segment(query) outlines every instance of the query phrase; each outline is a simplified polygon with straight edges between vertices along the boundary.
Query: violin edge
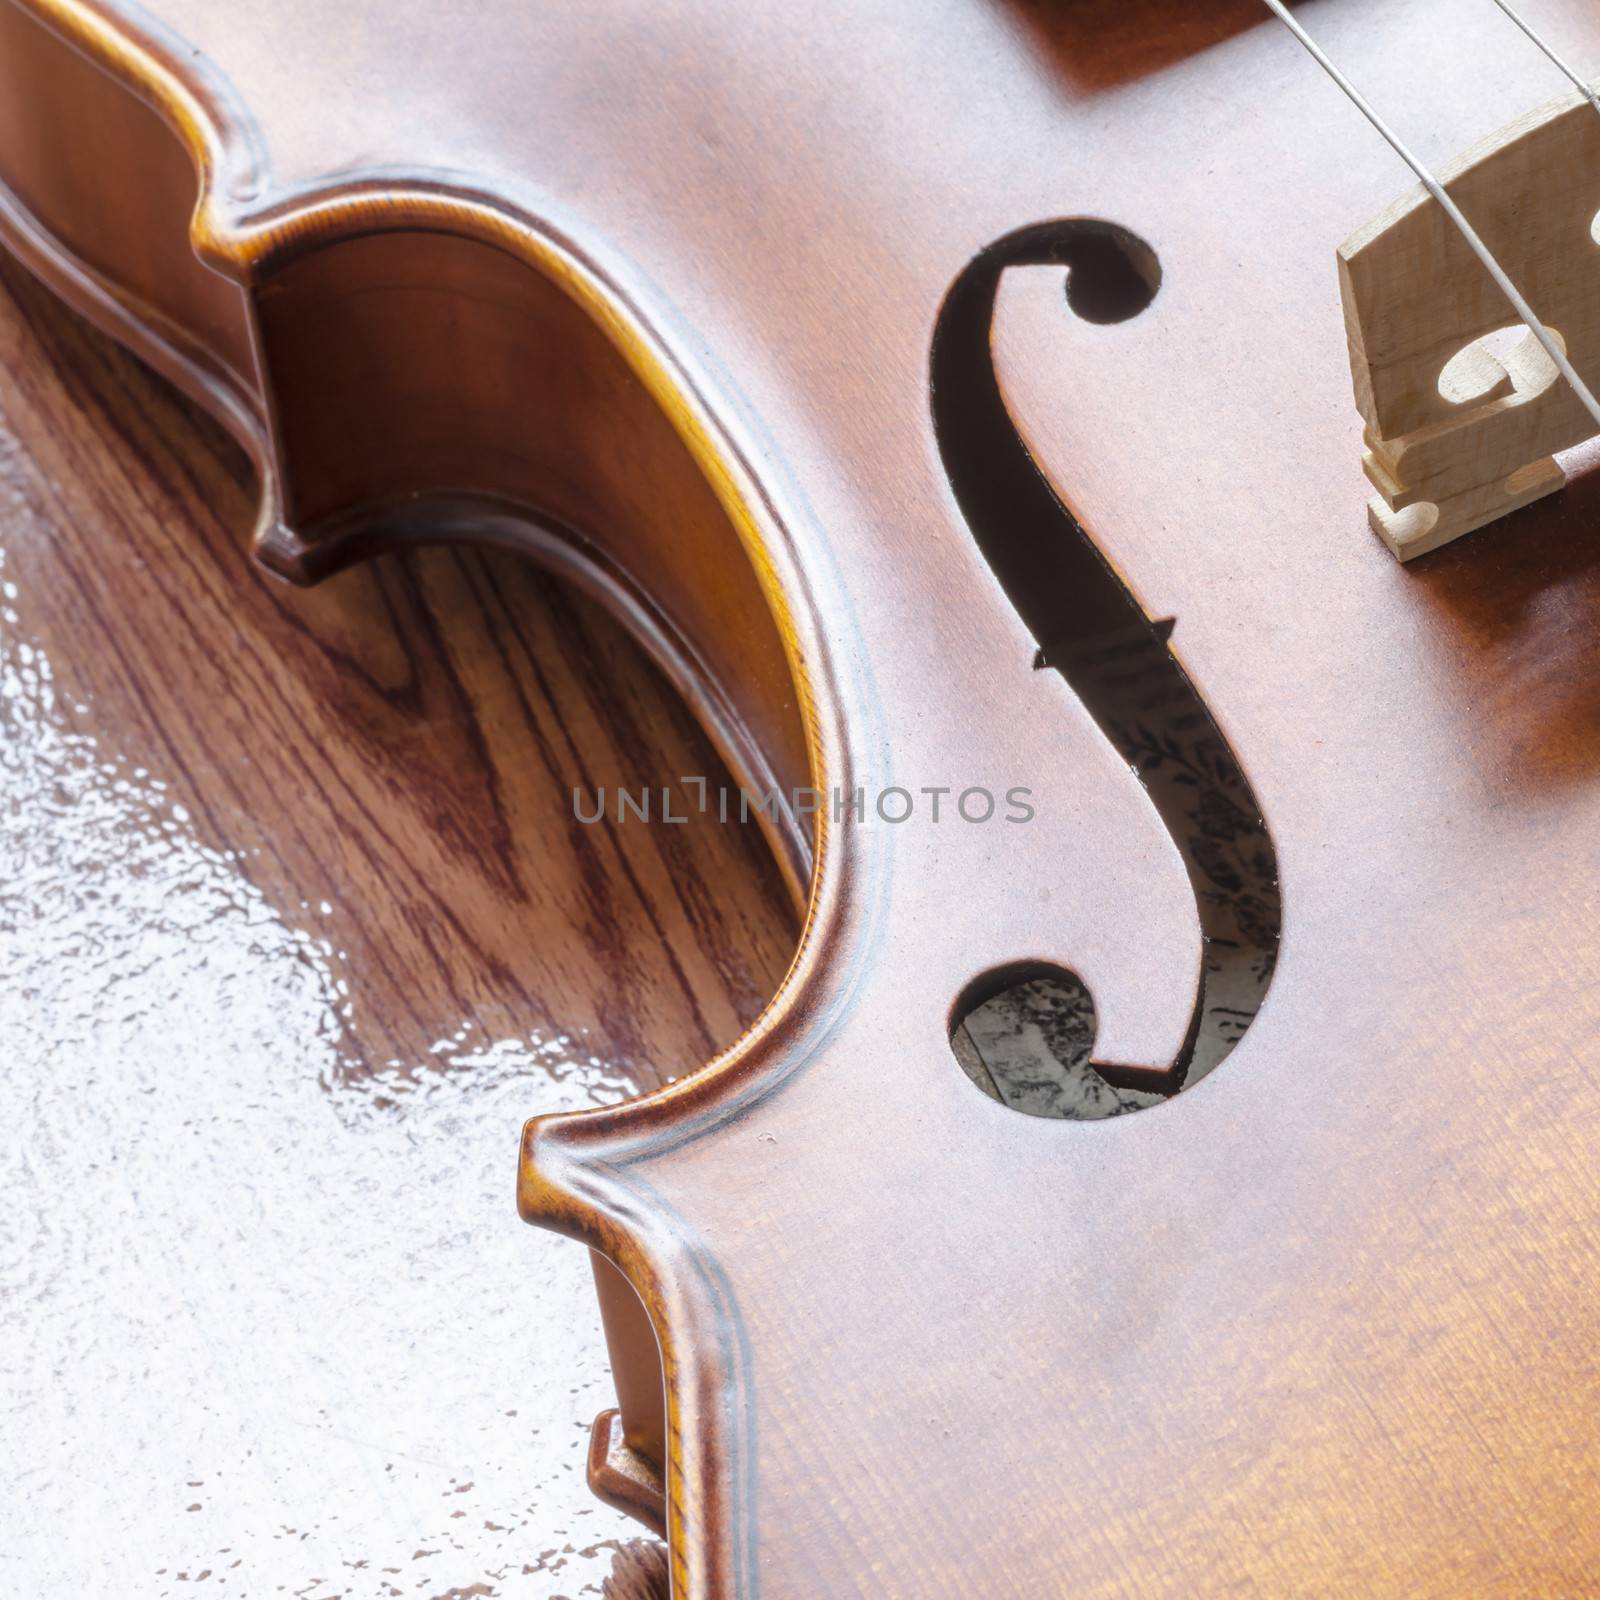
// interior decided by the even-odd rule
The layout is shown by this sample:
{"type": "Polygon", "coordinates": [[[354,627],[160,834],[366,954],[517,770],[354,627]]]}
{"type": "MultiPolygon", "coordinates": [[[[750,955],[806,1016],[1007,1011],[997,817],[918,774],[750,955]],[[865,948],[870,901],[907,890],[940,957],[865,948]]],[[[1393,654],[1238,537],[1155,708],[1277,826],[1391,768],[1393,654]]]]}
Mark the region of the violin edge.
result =
{"type": "MultiPolygon", "coordinates": [[[[251,552],[259,565],[286,582],[308,584],[370,554],[371,528],[355,517],[323,548],[286,520],[271,402],[259,378],[260,352],[251,297],[281,269],[306,254],[352,238],[418,226],[491,243],[560,286],[613,342],[688,447],[738,531],[780,631],[802,716],[814,783],[827,784],[841,741],[826,730],[839,705],[829,689],[825,651],[779,519],[735,440],[635,306],[593,266],[533,222],[483,197],[447,193],[430,175],[390,179],[376,197],[361,181],[274,200],[254,127],[215,74],[98,0],[0,0],[40,24],[156,113],[193,164],[196,192],[185,244],[206,267],[238,286],[250,317],[258,372],[254,388],[224,355],[81,259],[0,180],[0,242],[54,293],[161,374],[222,425],[248,456],[261,488],[251,552]]],[[[746,1088],[754,1043],[777,1027],[801,989],[821,905],[829,901],[825,810],[814,815],[814,851],[792,820],[759,815],[792,896],[809,910],[792,965],[754,1028],[687,1079],[614,1109],[533,1119],[523,1136],[517,1203],[524,1219],[582,1240],[618,1268],[648,1309],[661,1349],[670,1441],[665,1466],[666,1521],[675,1595],[736,1594],[745,1588],[730,1573],[723,1420],[738,1410],[739,1377],[724,1364],[700,1362],[688,1373],[681,1351],[723,1346],[727,1322],[701,1292],[705,1264],[669,1210],[643,1212],[611,1166],[589,1158],[593,1137],[620,1115],[632,1137],[648,1145],[671,1139],[676,1125],[746,1088]],[[703,1347],[697,1337],[708,1317],[723,1328],[703,1347]]],[[[717,698],[678,655],[638,591],[525,514],[522,548],[599,597],[678,687],[736,778],[767,787],[751,769],[760,750],[714,711],[717,698]]]]}

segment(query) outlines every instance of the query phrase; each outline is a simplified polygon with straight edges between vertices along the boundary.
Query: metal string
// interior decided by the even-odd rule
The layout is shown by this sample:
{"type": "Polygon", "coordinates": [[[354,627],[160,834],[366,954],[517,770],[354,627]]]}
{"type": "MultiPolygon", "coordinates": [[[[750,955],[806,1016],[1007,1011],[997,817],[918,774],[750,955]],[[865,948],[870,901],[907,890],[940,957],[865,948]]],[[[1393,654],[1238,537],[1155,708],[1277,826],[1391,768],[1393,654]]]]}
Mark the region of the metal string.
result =
{"type": "Polygon", "coordinates": [[[1546,328],[1446,190],[1292,16],[1282,0],[1262,0],[1408,166],[1457,229],[1600,428],[1600,404],[1573,367],[1553,334],[1546,328]]]}
{"type": "Polygon", "coordinates": [[[1533,27],[1507,0],[1492,1],[1529,39],[1578,89],[1595,109],[1600,113],[1600,95],[1533,27]]]}

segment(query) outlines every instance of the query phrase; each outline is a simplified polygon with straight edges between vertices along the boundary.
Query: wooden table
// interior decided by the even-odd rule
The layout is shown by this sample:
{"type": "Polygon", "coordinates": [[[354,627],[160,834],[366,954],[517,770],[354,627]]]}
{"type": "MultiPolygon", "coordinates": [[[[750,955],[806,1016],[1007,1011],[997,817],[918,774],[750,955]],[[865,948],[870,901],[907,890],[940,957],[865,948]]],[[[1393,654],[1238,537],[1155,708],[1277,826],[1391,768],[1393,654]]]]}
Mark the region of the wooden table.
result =
{"type": "Polygon", "coordinates": [[[611,1392],[583,1250],[520,1225],[512,1204],[518,1127],[527,1113],[614,1100],[697,1065],[738,1034],[778,982],[795,940],[795,916],[754,825],[580,826],[570,792],[722,771],[678,700],[612,622],[508,553],[455,548],[384,559],[301,593],[253,571],[245,550],[255,491],[242,458],[211,424],[7,261],[0,265],[0,785],[1,1054],[8,1101],[0,1191],[15,1226],[1,1266],[0,1367],[9,1381],[7,1438],[22,1465],[9,1519],[9,1586],[66,1593],[510,1594],[546,1597],[653,1591],[660,1563],[582,1483],[587,1426],[611,1392]]]}

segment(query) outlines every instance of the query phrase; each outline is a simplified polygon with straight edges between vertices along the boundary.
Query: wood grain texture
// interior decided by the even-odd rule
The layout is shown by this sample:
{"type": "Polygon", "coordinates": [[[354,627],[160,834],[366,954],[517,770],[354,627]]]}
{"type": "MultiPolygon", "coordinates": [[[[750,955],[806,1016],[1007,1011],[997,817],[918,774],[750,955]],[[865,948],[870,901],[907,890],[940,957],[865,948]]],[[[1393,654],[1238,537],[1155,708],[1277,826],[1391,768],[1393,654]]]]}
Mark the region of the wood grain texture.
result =
{"type": "MultiPolygon", "coordinates": [[[[1596,421],[1438,205],[1418,187],[1352,236],[1339,250],[1339,269],[1357,403],[1367,428],[1363,467],[1377,494],[1369,503],[1370,524],[1400,560],[1414,559],[1562,487],[1567,475],[1554,457],[1593,436],[1596,421]],[[1482,342],[1494,334],[1509,334],[1496,351],[1482,342]]],[[[1600,216],[1600,116],[1577,92],[1529,112],[1440,170],[1439,179],[1546,327],[1552,330],[1580,377],[1594,372],[1600,355],[1600,291],[1596,227],[1600,216]]]]}
{"type": "MultiPolygon", "coordinates": [[[[159,31],[111,0],[24,0],[157,110],[198,169],[191,248],[243,294],[265,336],[260,370],[218,404],[270,466],[260,550],[301,574],[367,535],[458,515],[451,493],[506,494],[514,516],[571,491],[546,434],[501,429],[524,384],[548,385],[591,484],[597,546],[617,570],[687,552],[664,608],[683,661],[783,660],[779,697],[752,692],[745,741],[783,771],[774,735],[800,727],[813,782],[1027,785],[1039,822],[1014,831],[817,819],[811,904],[797,962],[756,1026],[702,1073],[633,1104],[531,1123],[518,1188],[523,1214],[603,1252],[632,1286],[661,1345],[672,1584],[692,1600],[961,1594],[1439,1596],[1586,1593],[1600,1564],[1593,1283],[1600,1268],[1593,897],[1599,817],[1593,479],[1517,513],[1497,538],[1405,571],[1350,525],[1362,493],[1331,244],[1395,192],[1394,167],[1282,32],[1206,5],[1159,50],[1138,27],[1171,7],[666,5],[492,6],[471,30],[436,4],[348,0],[309,44],[280,13],[220,0],[161,0],[159,31]],[[1061,512],[1050,534],[1087,538],[1146,636],[1181,668],[1260,798],[1283,882],[1283,944],[1258,1020],[1200,1088],[1153,1112],[1080,1126],[1018,1116],[978,1094],[950,1058],[951,1011],[975,983],[1045,964],[1078,972],[1095,1000],[1102,1059],[1161,1072],[1191,1040],[1201,952],[1192,881],[1146,791],[1065,679],[1033,669],[1039,644],[967,522],[932,418],[930,343],[951,286],[998,244],[1087,217],[1117,225],[1160,263],[1159,291],[1123,321],[1083,314],[1083,261],[1018,260],[996,283],[992,375],[1061,512]],[[649,481],[677,508],[714,499],[722,523],[628,534],[614,510],[638,485],[585,395],[642,390],[649,481]],[[359,386],[338,360],[353,449],[306,451],[319,306],[364,305],[359,386]],[[599,378],[558,363],[454,372],[498,328],[513,349],[590,350],[599,378]],[[765,612],[711,605],[709,578],[743,559],[765,612]],[[440,293],[406,338],[425,252],[440,293]],[[456,382],[495,428],[452,428],[456,382]]],[[[1547,95],[1546,63],[1517,52],[1494,8],[1342,0],[1318,31],[1378,101],[1409,106],[1426,159],[1448,158],[1547,95]]],[[[204,391],[226,363],[196,301],[176,318],[197,354],[134,318],[66,238],[105,197],[36,183],[6,225],[41,272],[204,391]]],[[[1593,7],[1551,0],[1551,26],[1600,49],[1593,7]]]]}
{"type": "Polygon", "coordinates": [[[320,897],[359,907],[381,890],[383,903],[336,933],[367,976],[367,1004],[401,1054],[424,1048],[454,1009],[492,1031],[517,1025],[580,1027],[644,1089],[692,1068],[737,1034],[764,1004],[790,956],[792,933],[757,832],[745,827],[581,826],[573,816],[572,788],[594,794],[723,770],[687,713],[597,609],[505,552],[453,547],[375,562],[305,592],[253,573],[240,543],[254,503],[247,466],[216,432],[7,266],[9,416],[41,479],[51,485],[58,538],[48,549],[14,551],[15,579],[33,595],[40,647],[71,663],[75,686],[129,747],[165,752],[209,844],[242,852],[263,892],[293,904],[320,883],[320,897]],[[161,515],[141,514],[150,495],[161,496],[161,515]]]}
{"type": "MultiPolygon", "coordinates": [[[[630,1093],[652,1088],[715,1053],[751,1021],[780,979],[794,944],[793,908],[758,831],[693,819],[683,827],[578,825],[569,791],[723,772],[684,705],[612,621],[511,553],[454,547],[386,557],[303,592],[252,570],[245,547],[255,496],[248,464],[210,422],[8,262],[0,262],[0,447],[6,498],[0,540],[10,600],[3,657],[50,662],[64,738],[96,747],[123,772],[159,774],[197,849],[227,860],[264,905],[313,924],[346,988],[328,1095],[376,1101],[404,1121],[405,1078],[426,1089],[444,1040],[466,1025],[482,1040],[567,1038],[630,1093]]],[[[251,1012],[287,1055],[300,1049],[311,1091],[326,1045],[276,994],[269,974],[284,959],[262,936],[259,983],[242,970],[222,1011],[198,968],[173,992],[169,963],[119,981],[103,975],[109,857],[80,877],[30,849],[59,795],[8,786],[7,862],[6,934],[51,949],[111,1006],[191,1008],[201,1051],[225,1048],[251,1012]]],[[[82,1064],[61,1032],[38,1043],[11,1010],[0,1049],[8,1090],[35,1102],[53,1080],[69,1122],[93,1119],[97,1098],[68,1092],[82,1064]]],[[[265,1512],[229,1498],[230,1457],[189,1458],[207,1480],[220,1473],[218,1516],[241,1536],[252,1584],[301,1586],[310,1575],[291,1547],[264,1554],[248,1536],[265,1512]]],[[[38,1569],[78,1584],[145,1592],[156,1581],[95,1541],[38,1569]]],[[[155,1233],[183,1228],[188,1205],[230,1206],[176,1146],[166,1156],[186,1196],[144,1195],[140,1223],[155,1233]]],[[[508,1348],[506,1363],[452,1340],[460,1368],[412,1375],[440,1397],[526,1374],[525,1357],[508,1348]]],[[[502,1466],[536,1508],[574,1465],[556,1445],[521,1436],[502,1466]]],[[[524,1307],[526,1351],[538,1351],[543,1327],[583,1326],[590,1314],[581,1277],[564,1299],[530,1304],[514,1285],[477,1287],[524,1307]]],[[[625,1600],[666,1592],[660,1559],[622,1545],[606,1592],[625,1600]]],[[[44,1190],[6,1187],[18,1229],[61,1228],[78,1203],[69,1192],[38,1216],[44,1190]]],[[[443,1256],[384,1288],[356,1277],[352,1293],[429,1302],[443,1256]]],[[[181,1564],[187,1529],[153,1511],[143,1536],[181,1564]]],[[[492,1533],[463,1549],[467,1593],[501,1557],[492,1533]]],[[[72,1437],[36,1438],[19,1425],[16,1449],[70,1466],[72,1437]]],[[[287,1137],[266,1082],[252,1093],[257,1139],[287,1137]]],[[[297,1249],[337,1253],[338,1218],[313,1215],[297,1249]]],[[[72,1372],[59,1380],[85,1414],[118,1400],[72,1372]]],[[[283,1424],[229,1393],[219,1403],[270,1439],[283,1424]]],[[[91,1469],[78,1488],[117,1541],[116,1514],[91,1469]]],[[[487,1068],[455,1067],[428,1092],[468,1096],[487,1068]]],[[[305,1516],[293,1479],[277,1484],[277,1523],[305,1516]]],[[[149,1047],[159,1073],[182,1070],[182,1047],[156,1038],[149,1047]]],[[[521,1532],[520,1566],[547,1536],[536,1510],[521,1532]]],[[[39,965],[11,944],[13,983],[36,981],[39,965]]],[[[30,725],[7,722],[11,763],[22,760],[30,725]]],[[[195,1411],[215,1403],[202,1376],[184,1403],[195,1411]]],[[[555,1368],[528,1376],[559,1391],[574,1374],[555,1368]]],[[[175,880],[161,898],[175,909],[196,891],[175,880]]],[[[173,1469],[189,1432],[168,1418],[173,1469]]],[[[336,1174],[307,1166],[303,1181],[336,1190],[336,1174]]],[[[137,1048],[116,1063],[128,1083],[141,1073],[137,1048]]],[[[163,1500],[159,1468],[141,1491],[153,1507],[163,1500]]],[[[159,1363],[160,1337],[128,1358],[159,1363]]],[[[515,1116],[502,1128],[506,1166],[515,1144],[515,1116]]],[[[379,1537],[347,1558],[385,1556],[379,1537]]],[[[570,1051],[555,1051],[552,1072],[569,1070],[570,1051]]],[[[540,1099],[536,1071],[519,1110],[540,1099]]],[[[562,1439],[590,1417],[567,1414],[562,1439]]],[[[158,949],[155,901],[145,934],[158,949]]],[[[264,1062],[231,1063],[247,1080],[264,1062]]]]}

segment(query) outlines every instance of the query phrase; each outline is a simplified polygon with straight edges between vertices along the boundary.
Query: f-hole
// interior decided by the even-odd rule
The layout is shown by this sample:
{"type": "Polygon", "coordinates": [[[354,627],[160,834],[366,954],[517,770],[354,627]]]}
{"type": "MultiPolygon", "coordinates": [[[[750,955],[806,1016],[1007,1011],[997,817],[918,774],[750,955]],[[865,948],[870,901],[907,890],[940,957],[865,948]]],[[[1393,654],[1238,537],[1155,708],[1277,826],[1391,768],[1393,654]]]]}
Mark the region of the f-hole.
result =
{"type": "Polygon", "coordinates": [[[1104,326],[1142,314],[1160,290],[1161,272],[1155,252],[1132,232],[1107,221],[1083,219],[1040,224],[1008,235],[978,255],[953,283],[938,316],[931,353],[931,414],[943,464],[970,531],[1039,647],[1032,668],[1059,671],[1121,756],[1135,769],[1186,864],[1205,945],[1204,972],[1188,1047],[1167,1072],[1120,1084],[1093,1064],[1094,1000],[1073,974],[1047,969],[982,974],[958,1001],[952,1016],[952,1046],[973,1081],[1004,1103],[1035,1114],[1086,1118],[1118,1114],[1166,1098],[1212,1070],[1243,1037],[1270,983],[1282,929],[1275,852],[1253,789],[1198,692],[1169,647],[1176,620],[1147,617],[1086,530],[1058,499],[1023,443],[1001,397],[989,342],[999,278],[1011,266],[1055,265],[1064,268],[1064,313],[1104,326]],[[1046,1056],[1053,1060],[1054,1087],[1040,1084],[1046,1056]]]}

